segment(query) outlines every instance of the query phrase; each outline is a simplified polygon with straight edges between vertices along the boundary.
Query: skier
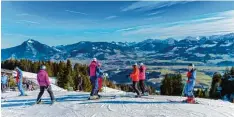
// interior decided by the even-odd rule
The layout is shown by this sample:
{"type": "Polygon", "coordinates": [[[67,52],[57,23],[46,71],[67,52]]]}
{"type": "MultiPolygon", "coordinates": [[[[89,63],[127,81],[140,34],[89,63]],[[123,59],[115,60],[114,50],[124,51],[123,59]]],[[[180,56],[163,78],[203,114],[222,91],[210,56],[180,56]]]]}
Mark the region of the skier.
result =
{"type": "Polygon", "coordinates": [[[46,66],[42,65],[41,68],[42,69],[38,72],[37,76],[37,80],[40,87],[40,93],[38,94],[37,101],[36,103],[39,104],[41,103],[41,98],[43,94],[45,89],[46,89],[50,96],[52,104],[55,102],[54,94],[53,94],[49,79],[48,74],[46,71],[46,66]]]}
{"type": "Polygon", "coordinates": [[[187,77],[188,77],[187,83],[185,88],[184,93],[187,98],[185,101],[185,102],[190,103],[195,103],[195,101],[193,91],[196,81],[196,70],[194,66],[194,64],[189,64],[188,67],[187,77]]]}
{"type": "Polygon", "coordinates": [[[138,86],[137,85],[139,81],[139,70],[137,66],[137,63],[136,63],[131,67],[133,67],[133,71],[130,75],[130,79],[131,78],[133,83],[132,86],[134,90],[137,94],[135,97],[137,97],[135,98],[141,97],[140,92],[138,89],[138,86]]]}
{"type": "Polygon", "coordinates": [[[21,69],[17,67],[16,66],[15,70],[17,73],[16,80],[18,88],[19,92],[20,90],[20,95],[18,96],[26,96],[26,94],[24,92],[23,85],[22,87],[23,83],[23,74],[21,69]]]}
{"type": "Polygon", "coordinates": [[[102,96],[98,94],[99,92],[99,90],[100,92],[102,88],[103,76],[103,72],[101,68],[101,63],[98,63],[98,67],[97,68],[98,70],[96,71],[99,71],[98,76],[98,89],[97,94],[99,98],[102,96]]]}
{"type": "Polygon", "coordinates": [[[139,83],[141,91],[143,96],[147,96],[148,94],[145,93],[146,89],[145,88],[145,84],[144,83],[145,79],[146,75],[145,77],[146,71],[146,66],[142,63],[140,63],[139,74],[139,83]]]}
{"type": "Polygon", "coordinates": [[[97,96],[98,86],[98,75],[97,73],[99,72],[97,66],[98,68],[98,63],[96,58],[93,58],[93,59],[90,64],[88,70],[89,75],[90,77],[90,81],[92,86],[92,90],[90,94],[90,98],[88,99],[98,99],[99,97],[97,96]]]}
{"type": "Polygon", "coordinates": [[[4,73],[1,78],[1,92],[5,92],[5,91],[7,87],[8,78],[6,74],[4,73]]]}

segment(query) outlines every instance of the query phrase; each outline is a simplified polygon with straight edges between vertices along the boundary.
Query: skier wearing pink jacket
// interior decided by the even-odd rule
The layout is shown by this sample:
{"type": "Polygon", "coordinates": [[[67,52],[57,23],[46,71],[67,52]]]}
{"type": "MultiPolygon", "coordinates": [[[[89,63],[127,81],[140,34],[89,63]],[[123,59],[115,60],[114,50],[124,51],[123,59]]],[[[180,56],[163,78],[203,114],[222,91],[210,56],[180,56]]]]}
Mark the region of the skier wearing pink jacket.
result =
{"type": "Polygon", "coordinates": [[[139,82],[140,88],[142,92],[142,95],[148,95],[144,93],[146,92],[146,91],[144,82],[146,77],[145,75],[146,73],[146,66],[142,63],[140,63],[139,74],[139,82]]]}
{"type": "Polygon", "coordinates": [[[41,98],[44,93],[44,89],[45,91],[46,89],[49,94],[51,99],[52,105],[55,101],[54,94],[53,94],[49,79],[48,74],[46,71],[46,66],[43,65],[37,75],[37,80],[40,87],[40,93],[38,95],[36,104],[37,102],[37,104],[41,103],[41,98]]]}

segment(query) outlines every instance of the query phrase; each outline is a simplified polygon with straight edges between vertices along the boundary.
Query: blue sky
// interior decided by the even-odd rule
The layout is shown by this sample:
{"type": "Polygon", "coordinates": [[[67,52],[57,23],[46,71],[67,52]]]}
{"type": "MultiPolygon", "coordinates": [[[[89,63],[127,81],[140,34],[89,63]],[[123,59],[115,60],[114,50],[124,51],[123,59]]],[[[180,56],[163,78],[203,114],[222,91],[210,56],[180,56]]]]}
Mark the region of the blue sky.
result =
{"type": "Polygon", "coordinates": [[[34,39],[51,46],[65,44],[70,44],[82,41],[134,41],[138,42],[149,38],[158,39],[163,39],[170,38],[181,39],[187,36],[206,36],[220,34],[224,34],[234,32],[234,2],[212,2],[196,1],[186,2],[182,1],[172,2],[135,2],[129,1],[107,2],[109,1],[101,2],[83,2],[75,1],[73,2],[2,2],[2,48],[6,48],[18,45],[30,38],[34,39]]]}

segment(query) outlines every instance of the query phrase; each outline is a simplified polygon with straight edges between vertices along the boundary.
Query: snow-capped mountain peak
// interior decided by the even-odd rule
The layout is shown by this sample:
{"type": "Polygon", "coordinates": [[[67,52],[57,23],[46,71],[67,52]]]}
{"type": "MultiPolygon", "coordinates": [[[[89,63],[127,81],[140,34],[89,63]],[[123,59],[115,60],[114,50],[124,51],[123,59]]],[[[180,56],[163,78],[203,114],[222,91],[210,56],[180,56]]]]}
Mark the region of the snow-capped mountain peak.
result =
{"type": "Polygon", "coordinates": [[[27,43],[33,43],[35,41],[31,39],[29,39],[28,41],[27,39],[27,43]]]}

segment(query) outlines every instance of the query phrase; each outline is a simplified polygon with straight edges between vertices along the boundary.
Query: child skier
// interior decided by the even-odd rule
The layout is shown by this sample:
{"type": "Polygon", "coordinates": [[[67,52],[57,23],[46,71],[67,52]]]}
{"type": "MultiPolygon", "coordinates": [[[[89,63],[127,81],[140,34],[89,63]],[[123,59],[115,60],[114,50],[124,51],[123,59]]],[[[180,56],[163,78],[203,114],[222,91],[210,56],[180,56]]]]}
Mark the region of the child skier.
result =
{"type": "Polygon", "coordinates": [[[98,76],[98,89],[97,94],[99,98],[102,96],[98,94],[99,92],[99,90],[100,92],[102,88],[103,76],[103,72],[101,68],[101,63],[98,63],[98,67],[97,68],[98,70],[96,71],[99,71],[98,76]]]}
{"type": "Polygon", "coordinates": [[[132,79],[133,85],[132,84],[134,91],[138,94],[134,97],[141,97],[140,92],[138,89],[138,86],[137,85],[139,81],[139,70],[137,66],[137,64],[135,64],[131,67],[133,67],[133,71],[130,75],[131,79],[132,79]]]}
{"type": "Polygon", "coordinates": [[[139,83],[142,94],[142,95],[146,96],[149,95],[144,92],[146,91],[144,82],[145,80],[146,66],[142,63],[140,63],[139,74],[139,83]]]}
{"type": "Polygon", "coordinates": [[[184,93],[187,98],[185,101],[185,102],[190,103],[195,103],[195,101],[193,91],[196,81],[196,70],[194,66],[194,64],[189,64],[188,67],[187,77],[188,77],[187,83],[185,88],[184,93]]]}

